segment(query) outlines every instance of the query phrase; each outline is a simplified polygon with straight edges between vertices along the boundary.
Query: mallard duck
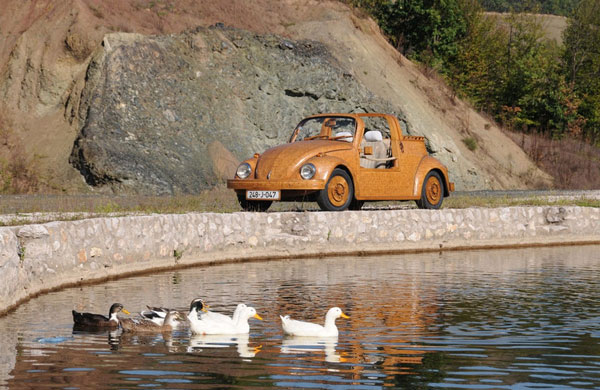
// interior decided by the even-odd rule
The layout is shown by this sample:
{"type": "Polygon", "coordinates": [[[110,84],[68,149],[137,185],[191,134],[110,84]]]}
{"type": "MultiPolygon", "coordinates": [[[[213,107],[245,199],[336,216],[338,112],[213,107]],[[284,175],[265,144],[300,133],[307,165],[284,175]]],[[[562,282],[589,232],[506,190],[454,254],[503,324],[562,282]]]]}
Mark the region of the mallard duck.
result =
{"type": "Polygon", "coordinates": [[[340,317],[348,319],[350,316],[345,315],[339,307],[332,307],[327,313],[325,319],[325,324],[324,326],[317,324],[301,321],[291,319],[289,315],[284,316],[280,316],[284,333],[294,336],[323,337],[338,337],[338,330],[335,324],[335,320],[340,317]]]}
{"type": "Polygon", "coordinates": [[[200,318],[194,315],[187,315],[190,322],[190,329],[193,334],[218,334],[222,335],[231,334],[245,334],[249,333],[249,328],[248,319],[251,318],[262,320],[253,307],[245,307],[240,310],[237,322],[233,323],[231,319],[228,318],[224,319],[208,318],[203,316],[200,318]]]}
{"type": "Polygon", "coordinates": [[[98,314],[86,313],[82,313],[72,310],[72,313],[74,324],[79,327],[99,328],[116,329],[119,325],[119,319],[116,314],[121,311],[126,314],[131,314],[119,303],[114,303],[110,308],[108,317],[98,314]]]}
{"type": "Polygon", "coordinates": [[[168,332],[173,330],[183,318],[179,312],[174,310],[168,310],[164,319],[163,320],[161,325],[154,321],[143,317],[137,318],[129,318],[121,319],[120,323],[122,328],[126,332],[168,332]]]}
{"type": "Polygon", "coordinates": [[[185,319],[178,310],[170,309],[162,307],[155,307],[147,306],[147,310],[140,312],[141,317],[154,323],[159,326],[163,326],[168,313],[171,311],[177,311],[180,315],[172,318],[170,322],[173,329],[179,328],[182,323],[185,322],[185,319]]]}

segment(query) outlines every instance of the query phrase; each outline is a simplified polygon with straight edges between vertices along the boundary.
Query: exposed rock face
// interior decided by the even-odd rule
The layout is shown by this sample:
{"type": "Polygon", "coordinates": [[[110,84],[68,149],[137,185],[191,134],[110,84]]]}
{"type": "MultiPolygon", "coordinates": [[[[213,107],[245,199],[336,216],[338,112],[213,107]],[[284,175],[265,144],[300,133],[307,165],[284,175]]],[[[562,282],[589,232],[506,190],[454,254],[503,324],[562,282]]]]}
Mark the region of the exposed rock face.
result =
{"type": "Polygon", "coordinates": [[[89,66],[86,85],[82,95],[79,116],[83,126],[74,146],[70,162],[80,170],[89,184],[123,192],[162,194],[193,193],[212,186],[224,178],[232,176],[237,162],[265,149],[287,141],[293,128],[304,116],[321,112],[347,112],[366,111],[395,113],[400,119],[404,117],[387,102],[376,97],[367,90],[332,57],[323,44],[310,41],[292,41],[273,35],[257,35],[241,30],[217,26],[199,29],[179,35],[161,36],[145,36],[134,34],[110,34],[105,37],[102,49],[97,52],[89,66]]]}

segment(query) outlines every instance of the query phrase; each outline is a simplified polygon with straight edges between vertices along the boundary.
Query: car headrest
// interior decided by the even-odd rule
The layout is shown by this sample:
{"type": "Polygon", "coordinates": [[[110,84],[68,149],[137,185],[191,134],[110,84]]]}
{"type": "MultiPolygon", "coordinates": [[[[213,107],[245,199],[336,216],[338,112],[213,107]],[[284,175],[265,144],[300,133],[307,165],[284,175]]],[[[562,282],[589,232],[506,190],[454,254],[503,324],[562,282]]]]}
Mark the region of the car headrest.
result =
{"type": "Polygon", "coordinates": [[[369,131],[365,132],[364,137],[365,140],[369,142],[378,142],[383,140],[382,134],[380,131],[374,130],[369,131]]]}
{"type": "Polygon", "coordinates": [[[344,137],[346,138],[341,138],[341,140],[349,142],[352,142],[353,138],[353,134],[351,132],[344,131],[336,133],[335,137],[344,137]]]}

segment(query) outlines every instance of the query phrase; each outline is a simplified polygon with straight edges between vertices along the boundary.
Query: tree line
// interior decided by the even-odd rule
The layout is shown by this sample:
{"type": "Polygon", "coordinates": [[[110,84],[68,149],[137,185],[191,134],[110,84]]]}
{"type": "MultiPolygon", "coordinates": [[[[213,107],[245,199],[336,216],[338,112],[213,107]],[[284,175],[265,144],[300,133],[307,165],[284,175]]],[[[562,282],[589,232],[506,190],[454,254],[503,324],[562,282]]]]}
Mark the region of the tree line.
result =
{"type": "Polygon", "coordinates": [[[543,1],[539,0],[480,0],[480,3],[485,10],[490,11],[507,13],[508,12],[520,12],[539,13],[565,16],[569,16],[573,10],[577,7],[579,0],[547,0],[543,1]]]}
{"type": "MultiPolygon", "coordinates": [[[[562,44],[545,38],[541,20],[529,13],[513,12],[499,20],[497,16],[488,15],[479,0],[345,0],[365,10],[374,17],[392,44],[406,56],[438,71],[461,97],[469,99],[475,107],[490,114],[505,126],[519,131],[544,133],[556,138],[575,136],[584,138],[593,143],[600,143],[600,0],[561,1],[547,2],[574,8],[570,11],[562,44]]],[[[507,0],[494,3],[517,3],[507,0]]]]}

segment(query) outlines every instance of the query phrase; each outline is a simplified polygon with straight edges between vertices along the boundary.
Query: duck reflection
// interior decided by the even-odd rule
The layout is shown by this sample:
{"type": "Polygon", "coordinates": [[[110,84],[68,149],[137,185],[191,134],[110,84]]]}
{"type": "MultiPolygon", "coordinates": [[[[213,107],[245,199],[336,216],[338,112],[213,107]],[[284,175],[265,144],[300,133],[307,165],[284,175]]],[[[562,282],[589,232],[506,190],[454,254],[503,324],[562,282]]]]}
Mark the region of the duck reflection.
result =
{"type": "Polygon", "coordinates": [[[192,335],[190,338],[190,342],[186,352],[193,352],[200,351],[206,348],[228,348],[235,345],[239,356],[243,358],[254,358],[259,351],[260,353],[261,346],[253,347],[249,346],[249,334],[240,334],[238,335],[192,335]]]}
{"type": "Polygon", "coordinates": [[[92,329],[80,326],[75,324],[72,331],[73,336],[78,336],[101,335],[107,335],[107,343],[111,350],[119,350],[121,346],[121,335],[122,331],[118,329],[117,330],[97,329],[92,329]]]}
{"type": "Polygon", "coordinates": [[[285,354],[313,354],[319,351],[323,351],[325,355],[325,362],[338,363],[346,361],[336,350],[338,341],[337,337],[309,337],[287,336],[282,339],[281,352],[285,354]]]}

